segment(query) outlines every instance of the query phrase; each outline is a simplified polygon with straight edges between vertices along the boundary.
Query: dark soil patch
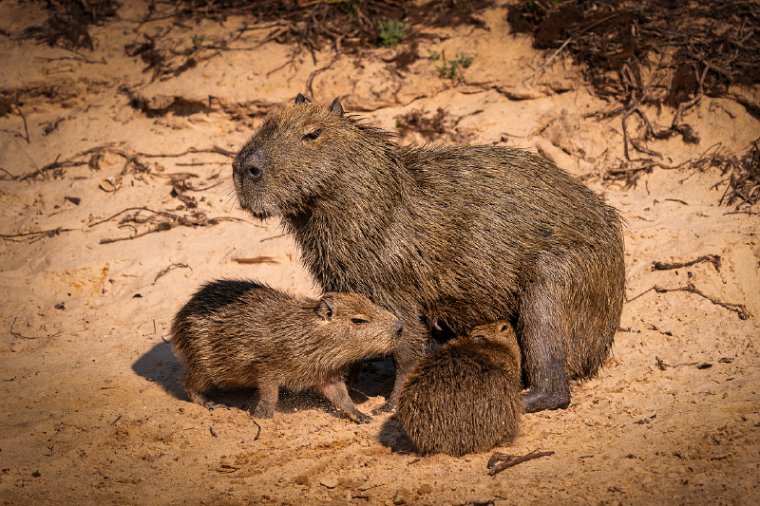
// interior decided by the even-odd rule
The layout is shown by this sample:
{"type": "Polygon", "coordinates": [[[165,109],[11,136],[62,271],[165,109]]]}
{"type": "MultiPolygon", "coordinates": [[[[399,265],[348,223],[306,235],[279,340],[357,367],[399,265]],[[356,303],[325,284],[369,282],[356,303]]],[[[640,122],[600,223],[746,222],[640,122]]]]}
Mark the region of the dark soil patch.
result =
{"type": "Polygon", "coordinates": [[[405,114],[396,116],[395,118],[399,136],[403,137],[412,132],[416,132],[420,134],[429,141],[435,140],[448,133],[447,122],[447,114],[443,108],[438,108],[434,115],[426,115],[422,110],[413,110],[405,114]]]}
{"type": "Polygon", "coordinates": [[[730,83],[751,84],[760,83],[760,11],[755,0],[630,1],[602,0],[568,0],[560,2],[529,0],[509,7],[507,19],[514,31],[533,33],[534,47],[542,49],[565,48],[576,62],[584,67],[586,77],[600,96],[614,99],[624,104],[636,103],[667,104],[675,107],[694,98],[698,94],[723,95],[730,83]]]}
{"type": "MultiPolygon", "coordinates": [[[[272,40],[285,44],[296,44],[313,52],[322,48],[327,44],[333,45],[339,52],[354,52],[363,47],[376,47],[379,42],[379,25],[381,21],[394,20],[411,27],[416,25],[441,27],[467,24],[485,28],[484,22],[476,16],[483,8],[492,4],[492,0],[429,0],[420,4],[401,0],[346,0],[342,1],[306,0],[260,0],[253,2],[242,0],[225,0],[214,2],[198,2],[194,0],[186,0],[177,2],[156,2],[148,18],[163,17],[169,14],[179,19],[198,18],[222,20],[231,15],[251,16],[253,23],[275,22],[278,28],[272,33],[272,40]]],[[[417,35],[412,28],[401,42],[413,40],[417,35]]]]}
{"type": "Polygon", "coordinates": [[[68,0],[60,1],[46,0],[45,5],[51,16],[42,24],[28,28],[24,33],[24,38],[31,38],[55,46],[63,47],[67,49],[78,49],[82,48],[93,49],[93,41],[87,28],[93,24],[98,24],[107,19],[115,16],[118,5],[115,0],[68,0]]]}

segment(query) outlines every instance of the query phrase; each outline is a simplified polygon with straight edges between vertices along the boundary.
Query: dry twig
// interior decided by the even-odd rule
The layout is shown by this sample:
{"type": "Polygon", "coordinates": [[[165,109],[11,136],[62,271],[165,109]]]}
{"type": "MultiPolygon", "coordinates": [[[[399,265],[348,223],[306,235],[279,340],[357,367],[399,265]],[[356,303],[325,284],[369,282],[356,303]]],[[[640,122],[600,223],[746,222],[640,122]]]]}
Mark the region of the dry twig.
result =
{"type": "Polygon", "coordinates": [[[665,262],[655,261],[652,265],[652,270],[668,270],[688,267],[703,262],[710,262],[715,267],[716,271],[720,272],[721,262],[721,256],[713,254],[707,254],[690,261],[680,262],[665,262]]]}
{"type": "Polygon", "coordinates": [[[15,316],[10,327],[9,332],[14,338],[30,340],[45,338],[52,338],[60,336],[62,332],[60,331],[53,334],[41,336],[26,336],[19,333],[13,330],[15,324],[17,319],[15,316]]]}
{"type": "MultiPolygon", "coordinates": [[[[192,268],[188,264],[184,263],[172,263],[157,273],[152,284],[155,285],[159,279],[165,275],[173,269],[182,268],[190,269],[192,272],[192,268]]],[[[155,326],[155,321],[154,324],[155,326]]]]}
{"type": "Polygon", "coordinates": [[[258,257],[242,258],[234,258],[231,260],[239,264],[276,264],[279,262],[272,257],[268,256],[256,256],[258,257]]]}
{"type": "Polygon", "coordinates": [[[752,315],[743,304],[728,303],[712,297],[706,294],[697,288],[690,282],[686,287],[669,288],[657,286],[653,287],[654,291],[658,293],[664,293],[680,291],[696,294],[706,299],[712,303],[734,312],[735,312],[740,319],[743,320],[749,319],[752,315]]]}
{"type": "Polygon", "coordinates": [[[554,455],[555,451],[543,451],[541,452],[534,451],[522,456],[518,456],[496,452],[491,456],[487,464],[488,471],[489,476],[494,476],[508,468],[512,467],[527,461],[548,456],[554,455]]]}

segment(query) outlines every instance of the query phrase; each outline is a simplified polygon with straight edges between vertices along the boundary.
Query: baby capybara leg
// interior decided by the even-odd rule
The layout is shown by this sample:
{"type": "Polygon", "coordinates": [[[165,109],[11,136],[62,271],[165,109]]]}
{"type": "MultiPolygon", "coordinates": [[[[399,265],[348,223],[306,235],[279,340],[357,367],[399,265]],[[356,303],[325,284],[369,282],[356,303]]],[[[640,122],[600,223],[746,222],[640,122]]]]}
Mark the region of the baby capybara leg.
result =
{"type": "Polygon", "coordinates": [[[360,412],[356,407],[350,397],[345,382],[341,380],[334,380],[323,384],[319,388],[321,392],[335,408],[343,412],[352,420],[357,423],[368,423],[372,418],[360,412]]]}
{"type": "Polygon", "coordinates": [[[256,406],[253,410],[252,415],[258,418],[272,418],[278,401],[279,391],[279,386],[278,382],[271,380],[259,380],[258,384],[259,398],[258,404],[256,406]]]}
{"type": "Polygon", "coordinates": [[[184,387],[189,399],[193,402],[201,405],[209,409],[217,408],[222,406],[212,401],[207,397],[207,393],[210,387],[209,382],[202,380],[203,376],[192,371],[188,370],[185,374],[184,379],[184,387]]]}

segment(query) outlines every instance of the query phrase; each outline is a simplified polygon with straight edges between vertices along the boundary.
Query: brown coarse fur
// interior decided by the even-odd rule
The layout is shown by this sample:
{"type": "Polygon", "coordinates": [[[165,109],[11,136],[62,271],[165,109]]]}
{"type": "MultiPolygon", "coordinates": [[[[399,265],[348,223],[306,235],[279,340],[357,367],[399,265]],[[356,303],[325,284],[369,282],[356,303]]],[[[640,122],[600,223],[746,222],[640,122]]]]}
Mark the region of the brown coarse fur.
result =
{"type": "Polygon", "coordinates": [[[329,107],[309,103],[299,96],[296,103],[270,116],[233,162],[233,177],[240,204],[258,217],[278,215],[299,244],[305,265],[324,290],[359,292],[398,315],[406,331],[395,357],[398,369],[396,383],[387,407],[395,404],[404,377],[422,356],[425,341],[431,334],[423,316],[433,313],[456,334],[465,336],[474,325],[484,321],[509,320],[515,324],[524,359],[523,366],[529,389],[525,397],[526,411],[563,408],[570,403],[569,379],[592,376],[608,355],[621,314],[625,282],[622,225],[617,212],[586,187],[550,162],[525,150],[493,146],[400,146],[385,132],[344,113],[338,99],[329,107]]]}
{"type": "Polygon", "coordinates": [[[336,407],[358,422],[368,421],[369,417],[358,411],[350,399],[344,380],[347,367],[369,356],[393,352],[401,334],[401,325],[395,316],[370,302],[365,296],[352,293],[328,293],[317,299],[292,296],[255,282],[239,280],[219,280],[204,285],[177,314],[171,328],[173,349],[185,366],[184,382],[186,391],[191,400],[208,407],[215,406],[206,396],[212,388],[229,388],[259,387],[259,401],[253,412],[254,416],[270,418],[276,406],[280,386],[294,391],[316,388],[336,407]]]}
{"type": "Polygon", "coordinates": [[[520,396],[521,386],[520,351],[515,333],[509,322],[500,321],[475,327],[469,336],[452,339],[445,345],[420,361],[416,367],[408,376],[402,388],[398,402],[397,415],[402,427],[421,454],[444,453],[455,456],[490,450],[496,446],[512,443],[518,432],[522,404],[520,396]]]}

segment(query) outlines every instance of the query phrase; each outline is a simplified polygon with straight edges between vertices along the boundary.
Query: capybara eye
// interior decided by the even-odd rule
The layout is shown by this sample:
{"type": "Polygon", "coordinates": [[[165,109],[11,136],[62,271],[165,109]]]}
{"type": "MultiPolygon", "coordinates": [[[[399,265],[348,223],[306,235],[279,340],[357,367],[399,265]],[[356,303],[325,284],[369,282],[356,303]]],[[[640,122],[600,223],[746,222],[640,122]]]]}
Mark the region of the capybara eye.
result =
{"type": "Polygon", "coordinates": [[[319,137],[321,133],[321,129],[318,129],[303,135],[302,138],[303,141],[311,141],[315,140],[319,137]]]}
{"type": "Polygon", "coordinates": [[[503,332],[507,330],[507,326],[508,325],[504,324],[500,326],[499,331],[499,332],[503,332]]]}
{"type": "Polygon", "coordinates": [[[352,323],[357,325],[361,325],[369,323],[369,321],[364,319],[358,318],[352,318],[351,321],[352,323]]]}

